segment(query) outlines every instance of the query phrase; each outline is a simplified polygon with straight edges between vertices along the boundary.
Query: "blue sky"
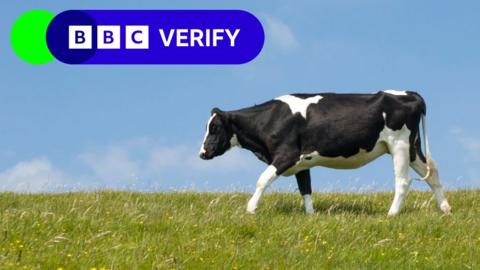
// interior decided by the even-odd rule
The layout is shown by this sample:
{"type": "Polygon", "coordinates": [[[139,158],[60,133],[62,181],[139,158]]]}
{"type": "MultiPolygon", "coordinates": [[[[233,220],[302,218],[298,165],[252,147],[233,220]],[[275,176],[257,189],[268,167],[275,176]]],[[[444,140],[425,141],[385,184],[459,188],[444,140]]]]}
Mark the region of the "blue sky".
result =
{"type": "MultiPolygon", "coordinates": [[[[200,161],[197,156],[211,108],[217,106],[226,110],[250,106],[290,92],[373,92],[384,89],[417,90],[424,96],[428,105],[428,125],[433,155],[439,164],[443,183],[449,189],[480,186],[480,129],[478,124],[480,72],[480,30],[479,3],[475,1],[452,2],[426,1],[212,1],[116,1],[25,1],[10,1],[0,4],[0,190],[36,192],[105,188],[155,191],[188,189],[214,191],[235,190],[250,191],[265,166],[251,154],[243,150],[235,150],[213,161],[200,161]],[[9,41],[10,28],[17,16],[31,9],[44,9],[56,13],[69,9],[242,9],[250,11],[260,19],[266,31],[266,42],[263,50],[253,62],[239,66],[71,66],[56,62],[45,65],[28,65],[13,55],[9,41]]],[[[319,191],[358,191],[389,190],[394,187],[390,158],[386,156],[362,169],[345,171],[317,168],[313,172],[313,187],[319,191]]],[[[273,185],[277,189],[296,191],[294,178],[282,178],[273,185]]],[[[414,188],[425,189],[425,183],[415,181],[414,188]]]]}

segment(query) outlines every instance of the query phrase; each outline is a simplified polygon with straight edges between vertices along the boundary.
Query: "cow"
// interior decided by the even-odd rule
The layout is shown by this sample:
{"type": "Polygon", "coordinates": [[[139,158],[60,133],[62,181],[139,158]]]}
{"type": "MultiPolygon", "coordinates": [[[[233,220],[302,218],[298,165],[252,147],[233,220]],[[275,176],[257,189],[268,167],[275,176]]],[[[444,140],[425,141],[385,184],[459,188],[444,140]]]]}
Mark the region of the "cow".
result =
{"type": "Polygon", "coordinates": [[[206,128],[206,133],[200,151],[200,159],[208,160],[221,155],[233,147],[241,147],[254,153],[256,157],[268,165],[257,181],[256,189],[247,206],[247,212],[254,214],[262,194],[278,177],[295,175],[300,192],[303,197],[306,214],[314,214],[312,198],[310,168],[320,166],[337,169],[353,169],[361,167],[385,154],[392,155],[395,183],[395,195],[387,216],[395,216],[399,214],[402,204],[411,184],[410,167],[428,184],[434,193],[440,209],[446,214],[451,213],[451,208],[445,196],[439,177],[437,166],[431,156],[426,127],[426,105],[423,98],[416,92],[408,91],[386,90],[371,94],[345,94],[329,93],[284,95],[259,105],[232,111],[223,111],[218,108],[212,109],[206,128]],[[422,122],[423,139],[425,146],[425,155],[423,154],[420,136],[420,122],[422,122]]]}

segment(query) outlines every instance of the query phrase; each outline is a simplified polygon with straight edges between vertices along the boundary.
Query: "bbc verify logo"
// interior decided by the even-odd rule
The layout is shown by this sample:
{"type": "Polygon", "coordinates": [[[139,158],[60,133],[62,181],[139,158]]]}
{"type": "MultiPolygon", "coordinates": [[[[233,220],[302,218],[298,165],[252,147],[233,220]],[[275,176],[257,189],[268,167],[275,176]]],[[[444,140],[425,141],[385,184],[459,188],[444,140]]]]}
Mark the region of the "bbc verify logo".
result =
{"type": "MultiPolygon", "coordinates": [[[[49,20],[45,30],[47,51],[60,61],[70,64],[242,64],[250,61],[258,55],[263,47],[264,41],[264,30],[259,20],[249,12],[237,10],[85,10],[70,10],[61,13],[49,20]]],[[[26,58],[17,53],[22,59],[26,58]]]]}
{"type": "MultiPolygon", "coordinates": [[[[234,47],[236,39],[240,33],[240,29],[234,29],[233,34],[230,29],[171,29],[167,31],[163,29],[158,30],[163,47],[173,46],[182,47],[217,47],[221,41],[228,42],[228,46],[234,47]]],[[[149,26],[146,25],[142,26],[125,26],[124,48],[129,49],[149,49],[149,26]]],[[[99,26],[97,28],[97,49],[120,49],[122,39],[120,26],[99,26]]],[[[69,27],[69,49],[92,49],[92,26],[87,26],[73,25],[69,27]]]]}
{"type": "MultiPolygon", "coordinates": [[[[69,41],[68,45],[69,49],[92,49],[93,47],[92,26],[76,25],[69,25],[69,41]]],[[[142,26],[125,26],[125,49],[149,49],[149,28],[146,24],[142,26]]],[[[103,26],[99,25],[97,28],[97,49],[120,49],[121,47],[120,40],[121,42],[121,37],[120,26],[103,26]]]]}

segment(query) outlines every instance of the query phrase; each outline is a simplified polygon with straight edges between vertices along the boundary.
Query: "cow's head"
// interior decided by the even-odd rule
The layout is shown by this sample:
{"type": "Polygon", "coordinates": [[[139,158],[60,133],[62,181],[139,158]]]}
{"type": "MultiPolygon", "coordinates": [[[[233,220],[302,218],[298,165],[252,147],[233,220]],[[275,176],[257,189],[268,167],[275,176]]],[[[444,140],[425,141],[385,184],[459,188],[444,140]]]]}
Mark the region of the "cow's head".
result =
{"type": "Polygon", "coordinates": [[[232,147],[231,142],[230,142],[233,136],[233,131],[226,113],[217,108],[213,108],[211,112],[211,116],[207,124],[205,137],[200,151],[200,158],[207,160],[223,154],[232,147]]]}

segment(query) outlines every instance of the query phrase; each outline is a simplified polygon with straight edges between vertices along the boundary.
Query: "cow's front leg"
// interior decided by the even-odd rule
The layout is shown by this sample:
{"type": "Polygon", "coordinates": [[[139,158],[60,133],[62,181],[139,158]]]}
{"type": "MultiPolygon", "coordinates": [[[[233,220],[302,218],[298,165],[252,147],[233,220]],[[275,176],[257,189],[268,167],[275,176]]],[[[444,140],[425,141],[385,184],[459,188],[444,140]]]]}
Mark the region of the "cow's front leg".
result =
{"type": "Polygon", "coordinates": [[[256,189],[254,194],[248,203],[247,210],[250,213],[254,214],[256,209],[257,209],[258,202],[266,188],[274,181],[278,178],[277,171],[276,167],[272,165],[269,165],[265,171],[261,174],[258,180],[256,185],[256,189]]]}
{"type": "Polygon", "coordinates": [[[389,147],[393,158],[393,162],[395,178],[395,194],[393,202],[388,214],[390,216],[395,216],[399,214],[402,204],[406,195],[407,194],[412,180],[410,176],[409,169],[409,146],[408,142],[403,141],[399,140],[389,147]]]}
{"type": "Polygon", "coordinates": [[[258,202],[265,190],[273,182],[288,169],[293,166],[298,159],[298,153],[296,150],[288,149],[282,149],[276,156],[273,161],[261,175],[258,180],[256,186],[256,190],[254,194],[248,203],[247,210],[250,213],[254,213],[257,208],[258,202]]]}
{"type": "Polygon", "coordinates": [[[312,198],[312,192],[311,183],[310,170],[305,170],[296,174],[297,183],[298,183],[299,190],[304,199],[304,203],[305,211],[308,214],[314,214],[314,210],[312,198]]]}

